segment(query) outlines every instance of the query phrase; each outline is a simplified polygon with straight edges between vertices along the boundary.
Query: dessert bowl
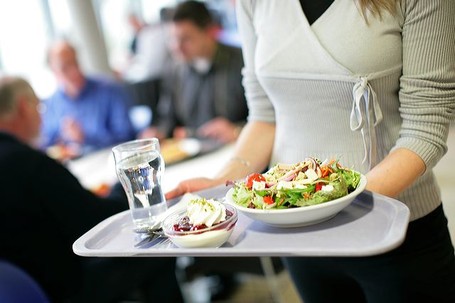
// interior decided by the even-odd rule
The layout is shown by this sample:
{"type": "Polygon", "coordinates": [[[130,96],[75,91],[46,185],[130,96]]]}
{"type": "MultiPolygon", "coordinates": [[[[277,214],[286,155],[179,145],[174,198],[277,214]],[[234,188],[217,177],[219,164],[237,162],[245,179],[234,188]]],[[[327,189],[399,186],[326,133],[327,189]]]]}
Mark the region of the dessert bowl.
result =
{"type": "Polygon", "coordinates": [[[206,225],[193,225],[189,223],[186,209],[177,211],[171,214],[164,219],[162,227],[165,235],[177,246],[183,248],[217,248],[224,244],[229,238],[233,230],[238,218],[237,210],[232,205],[222,204],[226,210],[226,216],[225,220],[207,227],[206,225]]]}

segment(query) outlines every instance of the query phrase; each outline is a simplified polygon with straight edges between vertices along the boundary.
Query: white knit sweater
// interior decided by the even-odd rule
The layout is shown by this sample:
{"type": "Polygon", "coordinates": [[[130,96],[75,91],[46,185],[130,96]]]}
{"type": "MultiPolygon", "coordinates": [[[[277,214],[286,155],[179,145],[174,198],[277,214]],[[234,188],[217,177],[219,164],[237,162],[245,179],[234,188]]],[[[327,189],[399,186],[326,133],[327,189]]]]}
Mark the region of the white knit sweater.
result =
{"type": "Polygon", "coordinates": [[[418,154],[426,164],[427,170],[415,183],[398,197],[411,209],[411,220],[419,218],[434,210],[440,203],[440,192],[431,169],[447,151],[446,140],[449,126],[455,107],[455,0],[401,0],[396,16],[383,12],[381,19],[369,16],[367,25],[353,0],[336,0],[316,22],[309,26],[298,0],[237,0],[238,23],[241,34],[245,60],[244,81],[250,112],[249,121],[276,122],[275,143],[271,163],[299,161],[308,156],[316,156],[322,159],[336,156],[346,166],[365,172],[382,160],[394,148],[406,148],[418,154]]]}

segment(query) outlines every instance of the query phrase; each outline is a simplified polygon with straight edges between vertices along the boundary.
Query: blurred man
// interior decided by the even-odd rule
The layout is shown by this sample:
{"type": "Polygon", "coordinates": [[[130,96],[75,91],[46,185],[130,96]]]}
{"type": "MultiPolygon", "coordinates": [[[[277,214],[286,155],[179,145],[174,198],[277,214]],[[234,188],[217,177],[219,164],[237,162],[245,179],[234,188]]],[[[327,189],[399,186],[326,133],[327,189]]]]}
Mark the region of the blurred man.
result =
{"type": "Polygon", "coordinates": [[[132,139],[135,134],[130,120],[128,111],[131,104],[130,98],[125,89],[118,84],[111,81],[92,78],[85,76],[80,69],[75,48],[66,41],[58,41],[51,46],[48,53],[48,63],[57,80],[59,86],[56,92],[48,99],[44,101],[46,109],[43,114],[43,147],[48,147],[57,144],[78,149],[83,153],[109,146],[132,139]]]}
{"type": "Polygon", "coordinates": [[[242,50],[222,44],[217,41],[218,28],[204,3],[196,1],[188,1],[180,4],[176,7],[171,24],[171,47],[174,54],[179,61],[163,79],[162,95],[158,105],[158,112],[154,117],[154,126],[142,133],[142,137],[154,136],[159,138],[195,136],[212,138],[222,142],[231,142],[237,139],[241,125],[245,122],[247,115],[247,108],[243,88],[241,82],[241,70],[243,66],[242,50]]]}
{"type": "Polygon", "coordinates": [[[13,77],[0,77],[0,172],[0,259],[5,259],[23,269],[38,282],[52,302],[118,302],[126,298],[134,290],[141,288],[149,295],[147,302],[181,302],[180,290],[174,273],[176,261],[172,258],[80,258],[72,252],[72,243],[95,225],[104,219],[128,208],[126,198],[122,191],[114,191],[109,198],[103,199],[96,196],[82,187],[74,176],[60,164],[30,146],[39,134],[41,119],[38,109],[39,102],[33,90],[25,80],[13,77]],[[155,279],[157,272],[160,278],[155,279]]]}

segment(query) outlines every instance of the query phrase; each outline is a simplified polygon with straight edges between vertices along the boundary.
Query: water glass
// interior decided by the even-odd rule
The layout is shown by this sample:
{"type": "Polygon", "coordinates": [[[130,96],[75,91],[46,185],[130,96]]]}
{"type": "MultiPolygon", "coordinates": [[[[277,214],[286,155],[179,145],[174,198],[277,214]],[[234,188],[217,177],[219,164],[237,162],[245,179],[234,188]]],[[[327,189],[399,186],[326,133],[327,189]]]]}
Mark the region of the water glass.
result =
{"type": "Polygon", "coordinates": [[[164,162],[160,152],[160,147],[158,139],[154,138],[145,139],[130,141],[116,146],[112,149],[115,161],[116,173],[127,195],[133,221],[134,225],[134,231],[139,233],[146,232],[160,225],[158,216],[167,210],[167,206],[161,186],[161,178],[164,171],[164,162]]]}

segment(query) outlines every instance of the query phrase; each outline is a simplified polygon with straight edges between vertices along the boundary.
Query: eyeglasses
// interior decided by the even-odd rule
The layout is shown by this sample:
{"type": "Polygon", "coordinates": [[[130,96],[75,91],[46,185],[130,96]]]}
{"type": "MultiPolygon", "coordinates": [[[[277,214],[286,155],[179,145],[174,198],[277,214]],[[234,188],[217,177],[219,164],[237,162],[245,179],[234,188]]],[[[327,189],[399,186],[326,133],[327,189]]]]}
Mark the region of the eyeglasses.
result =
{"type": "Polygon", "coordinates": [[[41,114],[45,113],[47,109],[47,107],[45,103],[41,101],[35,96],[29,101],[32,103],[31,106],[34,106],[37,112],[41,114]]]}
{"type": "Polygon", "coordinates": [[[36,109],[38,113],[42,114],[46,112],[47,108],[46,104],[42,103],[44,102],[38,101],[38,103],[36,105],[36,109]]]}

